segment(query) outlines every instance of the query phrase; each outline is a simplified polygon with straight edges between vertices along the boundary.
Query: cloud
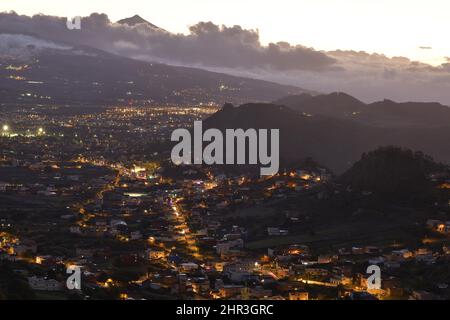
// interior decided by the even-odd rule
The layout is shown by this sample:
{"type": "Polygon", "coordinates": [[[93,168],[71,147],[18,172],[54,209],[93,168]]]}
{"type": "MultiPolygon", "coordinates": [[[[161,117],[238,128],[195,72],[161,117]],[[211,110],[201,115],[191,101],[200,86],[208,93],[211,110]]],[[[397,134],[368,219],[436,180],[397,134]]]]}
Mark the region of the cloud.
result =
{"type": "MultiPolygon", "coordinates": [[[[325,54],[302,46],[292,46],[286,42],[275,43],[271,43],[267,46],[262,46],[259,39],[259,35],[256,31],[250,30],[245,30],[238,26],[229,27],[216,25],[210,22],[202,22],[190,27],[190,34],[186,36],[176,36],[177,40],[170,44],[177,46],[168,52],[172,53],[179,48],[187,55],[183,58],[191,63],[220,67],[239,68],[258,68],[278,70],[323,70],[333,65],[336,61],[325,54]]],[[[177,59],[177,57],[170,55],[173,59],[177,59]]],[[[164,52],[158,52],[159,55],[164,52]]]]}
{"type": "MultiPolygon", "coordinates": [[[[445,63],[436,67],[402,57],[389,58],[381,54],[370,54],[365,52],[347,51],[334,51],[326,53],[337,60],[336,66],[341,67],[341,71],[328,71],[320,73],[303,72],[299,73],[294,72],[289,75],[290,80],[285,83],[291,83],[295,80],[299,84],[306,85],[309,89],[321,91],[345,91],[367,102],[378,100],[386,98],[401,101],[438,101],[445,104],[450,105],[450,63],[445,63]]],[[[281,81],[280,78],[271,80],[281,81]]]]}
{"type": "Polygon", "coordinates": [[[82,29],[75,31],[67,30],[65,24],[66,18],[38,15],[31,17],[18,15],[14,13],[1,13],[0,18],[0,32],[32,34],[55,41],[61,41],[79,45],[87,45],[122,55],[155,61],[211,67],[240,68],[257,68],[280,71],[287,70],[324,70],[332,66],[336,61],[322,52],[302,46],[292,46],[285,42],[274,43],[264,46],[260,43],[258,31],[243,29],[239,26],[228,27],[216,25],[210,22],[201,22],[190,27],[188,35],[170,33],[149,24],[142,23],[135,26],[124,25],[111,22],[105,14],[94,14],[83,18],[81,23],[82,29]]]}
{"type": "Polygon", "coordinates": [[[344,91],[368,102],[385,98],[396,100],[437,101],[450,105],[450,60],[437,67],[411,60],[404,57],[387,57],[382,54],[371,54],[361,51],[347,51],[339,50],[326,52],[284,42],[262,45],[257,31],[244,29],[239,26],[220,26],[210,22],[201,22],[190,27],[188,34],[174,34],[145,23],[130,26],[111,22],[105,14],[95,13],[82,19],[81,30],[67,30],[65,18],[40,15],[29,17],[11,13],[0,13],[0,33],[11,33],[35,36],[51,43],[60,43],[72,46],[85,45],[120,55],[142,60],[189,66],[201,67],[209,70],[279,82],[321,92],[344,91]]]}
{"type": "Polygon", "coordinates": [[[342,51],[325,52],[337,60],[333,70],[325,70],[321,72],[309,71],[299,71],[293,70],[281,72],[268,72],[264,70],[256,71],[215,68],[214,71],[222,72],[268,80],[286,84],[296,85],[301,87],[320,92],[326,92],[341,91],[346,92],[368,103],[386,98],[398,101],[436,101],[450,106],[450,61],[439,66],[435,67],[403,57],[397,57],[389,58],[381,54],[371,54],[361,51],[342,51]]]}
{"type": "Polygon", "coordinates": [[[50,49],[67,50],[72,48],[69,46],[61,45],[48,41],[25,35],[0,34],[0,56],[10,56],[15,58],[24,59],[24,60],[28,59],[37,52],[43,49],[50,49]]]}

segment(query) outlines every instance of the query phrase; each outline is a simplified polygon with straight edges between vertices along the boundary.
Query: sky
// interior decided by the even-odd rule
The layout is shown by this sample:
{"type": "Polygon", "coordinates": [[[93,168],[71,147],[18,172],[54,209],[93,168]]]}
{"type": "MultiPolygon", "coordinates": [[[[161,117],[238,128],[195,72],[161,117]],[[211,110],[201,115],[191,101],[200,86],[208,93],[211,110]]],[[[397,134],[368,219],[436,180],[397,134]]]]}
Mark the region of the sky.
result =
{"type": "Polygon", "coordinates": [[[201,21],[210,21],[219,25],[224,24],[228,26],[239,25],[246,29],[258,29],[261,43],[284,41],[326,51],[337,49],[363,51],[370,53],[382,53],[389,57],[402,56],[436,66],[444,62],[446,57],[450,55],[450,41],[448,41],[450,1],[446,0],[299,0],[279,0],[275,1],[257,0],[157,0],[132,0],[122,1],[100,0],[41,0],[37,1],[25,0],[0,0],[0,12],[13,10],[20,14],[32,15],[39,13],[68,17],[80,15],[87,16],[93,12],[106,13],[112,21],[138,14],[147,20],[171,32],[189,34],[189,27],[201,21]]]}

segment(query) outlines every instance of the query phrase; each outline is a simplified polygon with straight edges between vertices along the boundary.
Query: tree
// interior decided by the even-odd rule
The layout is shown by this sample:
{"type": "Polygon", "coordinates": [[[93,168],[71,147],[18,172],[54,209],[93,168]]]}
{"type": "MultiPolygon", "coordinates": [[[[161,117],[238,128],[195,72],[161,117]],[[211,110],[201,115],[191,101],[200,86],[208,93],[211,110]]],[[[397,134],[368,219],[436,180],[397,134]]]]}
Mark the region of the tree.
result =
{"type": "Polygon", "coordinates": [[[433,189],[432,183],[427,176],[433,172],[447,169],[444,165],[435,163],[432,158],[420,152],[414,152],[410,150],[392,146],[382,147],[368,153],[364,153],[359,161],[355,163],[352,167],[340,177],[340,181],[351,186],[354,190],[371,191],[387,198],[406,199],[422,199],[430,197],[433,189]]]}

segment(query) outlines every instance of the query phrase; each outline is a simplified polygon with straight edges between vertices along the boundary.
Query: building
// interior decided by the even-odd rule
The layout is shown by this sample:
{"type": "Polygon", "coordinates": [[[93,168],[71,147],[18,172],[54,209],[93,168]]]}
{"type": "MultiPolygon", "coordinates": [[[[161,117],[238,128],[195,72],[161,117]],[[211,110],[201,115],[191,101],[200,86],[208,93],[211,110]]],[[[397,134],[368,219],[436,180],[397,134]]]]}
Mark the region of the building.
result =
{"type": "Polygon", "coordinates": [[[34,276],[32,277],[28,277],[28,282],[31,288],[31,289],[35,290],[46,291],[60,291],[64,288],[63,287],[62,283],[58,282],[57,280],[51,279],[42,278],[34,276]]]}
{"type": "Polygon", "coordinates": [[[268,236],[285,236],[289,234],[289,231],[287,230],[283,230],[279,228],[273,227],[268,227],[267,230],[268,236]]]}
{"type": "Polygon", "coordinates": [[[244,244],[244,241],[241,239],[236,239],[234,240],[222,242],[216,244],[216,252],[221,255],[223,254],[227,254],[231,249],[235,248],[239,248],[239,249],[243,248],[244,244]]]}
{"type": "Polygon", "coordinates": [[[245,287],[241,285],[224,285],[219,289],[219,293],[218,294],[220,297],[225,299],[228,298],[234,297],[240,294],[241,294],[241,290],[245,287]]]}
{"type": "Polygon", "coordinates": [[[166,257],[166,252],[163,250],[158,250],[148,249],[146,252],[145,257],[149,260],[157,260],[162,259],[166,257]]]}
{"type": "Polygon", "coordinates": [[[180,266],[180,271],[183,272],[189,272],[197,270],[199,267],[199,265],[195,263],[189,262],[187,263],[182,263],[180,266]]]}
{"type": "Polygon", "coordinates": [[[292,291],[294,292],[289,292],[289,300],[309,300],[309,293],[305,291],[292,291]]]}

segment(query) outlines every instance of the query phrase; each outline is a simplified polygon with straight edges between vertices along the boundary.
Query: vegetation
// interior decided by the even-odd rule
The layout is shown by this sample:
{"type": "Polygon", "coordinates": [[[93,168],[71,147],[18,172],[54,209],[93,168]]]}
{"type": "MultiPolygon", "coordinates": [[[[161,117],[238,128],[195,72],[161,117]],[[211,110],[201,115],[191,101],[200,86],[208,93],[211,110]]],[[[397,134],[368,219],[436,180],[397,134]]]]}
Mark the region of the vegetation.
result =
{"type": "Polygon", "coordinates": [[[370,191],[388,198],[407,199],[421,200],[430,198],[434,189],[432,183],[428,178],[428,174],[449,169],[445,166],[437,163],[430,157],[421,152],[417,152],[392,146],[386,147],[382,147],[368,153],[364,153],[361,159],[353,165],[353,167],[346,172],[340,177],[340,181],[351,186],[354,190],[370,191]]]}
{"type": "Polygon", "coordinates": [[[9,263],[5,262],[0,262],[0,300],[4,299],[11,300],[24,300],[34,299],[35,295],[29,286],[27,280],[15,273],[12,267],[9,263]]]}

